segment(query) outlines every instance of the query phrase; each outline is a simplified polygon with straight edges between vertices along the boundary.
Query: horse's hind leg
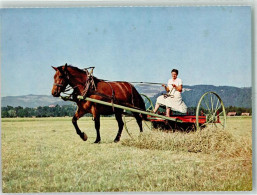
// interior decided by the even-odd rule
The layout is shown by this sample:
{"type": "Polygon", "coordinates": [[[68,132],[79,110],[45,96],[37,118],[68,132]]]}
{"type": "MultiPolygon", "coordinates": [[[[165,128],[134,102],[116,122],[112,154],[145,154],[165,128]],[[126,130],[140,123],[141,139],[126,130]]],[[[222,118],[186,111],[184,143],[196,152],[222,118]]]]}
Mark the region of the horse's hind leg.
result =
{"type": "Polygon", "coordinates": [[[94,143],[99,143],[101,141],[100,132],[100,115],[95,115],[97,116],[94,116],[95,127],[97,135],[96,139],[94,143]]]}
{"type": "Polygon", "coordinates": [[[80,130],[77,124],[77,120],[85,114],[85,111],[82,109],[80,109],[78,108],[72,120],[72,122],[75,128],[77,133],[81,138],[83,141],[86,141],[88,138],[86,134],[80,130]]]}
{"type": "Polygon", "coordinates": [[[122,132],[124,124],[122,118],[122,111],[116,111],[115,116],[118,123],[118,125],[119,129],[116,137],[114,141],[115,142],[119,142],[120,140],[120,139],[122,132]]]}
{"type": "Polygon", "coordinates": [[[142,120],[141,116],[137,113],[134,112],[133,114],[136,119],[137,122],[140,129],[140,132],[143,132],[142,124],[142,120]]]}

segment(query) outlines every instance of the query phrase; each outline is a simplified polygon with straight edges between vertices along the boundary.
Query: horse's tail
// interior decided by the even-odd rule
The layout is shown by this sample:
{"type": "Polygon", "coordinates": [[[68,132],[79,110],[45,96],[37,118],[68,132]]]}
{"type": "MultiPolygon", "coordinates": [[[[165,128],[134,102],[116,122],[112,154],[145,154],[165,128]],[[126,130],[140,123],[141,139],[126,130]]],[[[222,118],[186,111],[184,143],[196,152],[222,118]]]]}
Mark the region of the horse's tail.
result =
{"type": "MultiPolygon", "coordinates": [[[[142,104],[143,110],[146,111],[145,104],[145,103],[142,98],[140,94],[139,93],[140,97],[140,104],[142,104]]],[[[147,119],[147,115],[145,114],[141,114],[142,118],[142,119],[146,121],[147,119]]]]}
{"type": "MultiPolygon", "coordinates": [[[[133,85],[132,90],[132,92],[133,102],[135,106],[144,111],[146,111],[145,104],[145,103],[142,97],[133,85]]],[[[141,114],[143,120],[147,120],[147,115],[145,114],[141,114]]]]}
{"type": "MultiPolygon", "coordinates": [[[[139,94],[140,108],[144,110],[145,112],[146,110],[145,103],[141,95],[139,94]]],[[[141,114],[142,118],[142,119],[146,121],[147,119],[147,115],[145,114],[141,114]]]]}

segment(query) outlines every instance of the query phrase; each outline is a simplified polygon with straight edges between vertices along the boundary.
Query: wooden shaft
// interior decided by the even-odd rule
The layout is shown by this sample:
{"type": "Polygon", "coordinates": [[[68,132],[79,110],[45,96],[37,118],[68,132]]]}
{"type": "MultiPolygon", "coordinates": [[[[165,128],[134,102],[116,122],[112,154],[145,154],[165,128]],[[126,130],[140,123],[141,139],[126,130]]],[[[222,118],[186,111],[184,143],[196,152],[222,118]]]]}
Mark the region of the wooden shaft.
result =
{"type": "Polygon", "coordinates": [[[87,97],[84,98],[83,96],[77,96],[78,99],[89,101],[96,103],[98,103],[104,105],[118,108],[126,110],[133,112],[135,112],[143,114],[157,117],[168,120],[172,121],[181,122],[182,122],[181,120],[174,118],[164,116],[149,112],[136,109],[120,105],[116,104],[114,104],[104,101],[91,98],[87,97]]]}

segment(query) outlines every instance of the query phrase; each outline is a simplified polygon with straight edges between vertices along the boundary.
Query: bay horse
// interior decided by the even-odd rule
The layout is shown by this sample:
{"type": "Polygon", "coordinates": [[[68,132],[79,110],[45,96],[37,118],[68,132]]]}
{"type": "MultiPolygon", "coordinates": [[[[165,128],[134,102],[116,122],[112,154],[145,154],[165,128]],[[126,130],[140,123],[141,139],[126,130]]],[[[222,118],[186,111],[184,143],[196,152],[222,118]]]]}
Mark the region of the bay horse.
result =
{"type": "MultiPolygon", "coordinates": [[[[101,141],[100,130],[100,115],[108,115],[115,114],[115,117],[118,123],[118,132],[114,141],[119,143],[122,132],[124,124],[122,120],[122,116],[123,110],[95,103],[88,101],[76,99],[78,95],[81,95],[99,100],[105,101],[136,108],[140,109],[145,111],[145,104],[141,96],[138,92],[133,85],[128,82],[123,82],[119,81],[113,82],[102,80],[95,77],[86,70],[83,70],[73,66],[67,64],[57,67],[52,67],[56,72],[54,76],[54,82],[52,90],[52,95],[55,97],[60,97],[61,92],[65,92],[66,88],[68,85],[73,88],[72,99],[77,105],[77,109],[72,121],[77,133],[81,138],[84,142],[88,139],[87,134],[81,131],[77,124],[77,120],[82,117],[86,113],[91,113],[95,124],[96,134],[96,139],[94,143],[98,143],[101,141]]],[[[141,115],[138,113],[133,113],[134,117],[135,117],[141,133],[143,131],[142,124],[142,120],[146,119],[146,115],[141,115]]]]}

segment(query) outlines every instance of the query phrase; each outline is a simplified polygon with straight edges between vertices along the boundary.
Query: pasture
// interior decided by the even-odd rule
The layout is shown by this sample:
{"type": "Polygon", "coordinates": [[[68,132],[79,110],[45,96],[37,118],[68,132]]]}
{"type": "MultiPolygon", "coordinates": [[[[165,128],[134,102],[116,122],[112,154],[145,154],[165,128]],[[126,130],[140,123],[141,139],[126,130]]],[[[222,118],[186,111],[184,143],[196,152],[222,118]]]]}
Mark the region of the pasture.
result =
{"type": "Polygon", "coordinates": [[[136,191],[252,191],[252,117],[232,117],[228,118],[226,131],[207,128],[203,131],[186,133],[178,132],[165,132],[156,130],[152,131],[146,128],[144,132],[140,134],[136,123],[130,122],[130,130],[133,135],[132,140],[124,129],[120,143],[113,143],[118,127],[115,118],[101,118],[101,134],[102,140],[100,144],[94,144],[96,134],[93,121],[89,118],[83,117],[78,122],[79,127],[89,136],[88,141],[83,142],[76,133],[69,117],[62,118],[24,118],[2,119],[1,127],[2,149],[2,187],[4,193],[41,192],[109,192],[118,191],[123,192],[136,191]]]}

